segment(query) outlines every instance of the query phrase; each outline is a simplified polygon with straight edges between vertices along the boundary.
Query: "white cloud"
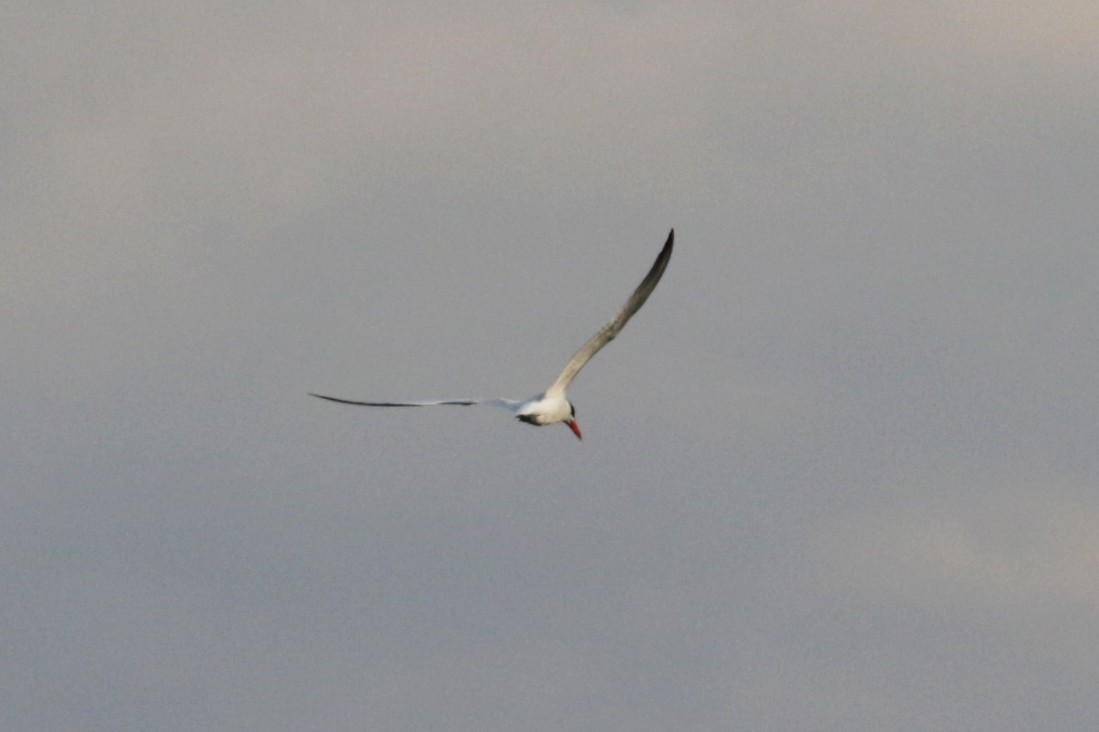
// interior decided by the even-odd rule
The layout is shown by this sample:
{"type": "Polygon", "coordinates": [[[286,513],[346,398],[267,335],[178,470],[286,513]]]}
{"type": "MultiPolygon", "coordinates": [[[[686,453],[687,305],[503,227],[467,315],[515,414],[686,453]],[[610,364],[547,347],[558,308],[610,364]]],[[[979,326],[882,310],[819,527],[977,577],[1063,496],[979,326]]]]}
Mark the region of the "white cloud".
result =
{"type": "Polygon", "coordinates": [[[1067,485],[1060,479],[977,478],[941,480],[939,488],[913,483],[887,491],[890,496],[909,495],[902,505],[890,510],[855,512],[817,527],[819,532],[810,542],[820,571],[821,588],[827,592],[849,593],[873,602],[873,595],[887,588],[894,599],[917,606],[944,603],[953,607],[1008,606],[1018,609],[1064,602],[1092,608],[1099,607],[1099,505],[1089,500],[1082,486],[1067,485]],[[916,499],[920,493],[936,499],[932,502],[916,499]]]}

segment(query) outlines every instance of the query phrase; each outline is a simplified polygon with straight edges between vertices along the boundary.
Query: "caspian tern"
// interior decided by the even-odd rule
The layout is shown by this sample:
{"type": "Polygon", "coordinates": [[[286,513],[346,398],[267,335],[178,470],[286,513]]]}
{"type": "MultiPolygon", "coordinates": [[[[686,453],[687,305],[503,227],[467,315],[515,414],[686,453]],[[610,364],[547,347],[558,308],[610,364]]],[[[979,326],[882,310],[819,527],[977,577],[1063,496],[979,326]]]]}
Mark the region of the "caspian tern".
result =
{"type": "Polygon", "coordinates": [[[605,325],[582,346],[570,360],[552,385],[544,392],[525,400],[516,400],[500,398],[470,399],[450,399],[430,401],[393,402],[357,401],[311,393],[315,397],[344,404],[374,407],[420,407],[454,405],[464,406],[485,405],[500,407],[509,411],[519,420],[532,425],[542,426],[563,422],[569,427],[578,439],[582,439],[575,408],[566,397],[566,389],[580,371],[597,352],[614,339],[630,319],[642,306],[660,281],[672,254],[674,235],[673,229],[650,270],[615,317],[605,325]]]}

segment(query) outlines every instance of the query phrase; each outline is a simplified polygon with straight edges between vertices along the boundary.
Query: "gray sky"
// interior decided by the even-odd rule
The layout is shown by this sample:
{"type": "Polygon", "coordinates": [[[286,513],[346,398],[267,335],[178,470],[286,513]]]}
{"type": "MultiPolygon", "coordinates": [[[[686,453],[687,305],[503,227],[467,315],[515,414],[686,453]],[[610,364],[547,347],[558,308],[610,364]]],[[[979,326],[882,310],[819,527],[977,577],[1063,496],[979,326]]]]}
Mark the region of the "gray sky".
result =
{"type": "Polygon", "coordinates": [[[0,22],[3,410],[0,445],[0,728],[14,730],[905,730],[1065,730],[1099,728],[1099,24],[1095,2],[641,3],[342,3],[16,3],[0,22]],[[533,430],[491,410],[369,411],[310,400],[307,390],[373,399],[529,395],[540,391],[640,280],[673,225],[678,247],[662,283],[644,310],[572,385],[585,441],[560,426],[533,430]]]}

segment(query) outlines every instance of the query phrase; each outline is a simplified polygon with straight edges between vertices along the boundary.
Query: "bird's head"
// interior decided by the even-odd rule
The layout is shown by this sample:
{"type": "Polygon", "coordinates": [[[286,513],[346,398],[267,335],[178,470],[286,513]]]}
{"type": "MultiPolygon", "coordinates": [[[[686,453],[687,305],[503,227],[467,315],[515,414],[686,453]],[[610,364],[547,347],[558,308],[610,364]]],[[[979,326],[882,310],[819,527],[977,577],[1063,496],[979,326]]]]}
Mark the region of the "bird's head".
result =
{"type": "Polygon", "coordinates": [[[578,440],[582,439],[582,436],[579,424],[576,420],[576,413],[575,406],[569,401],[570,416],[564,420],[565,424],[570,428],[577,438],[578,440]]]}

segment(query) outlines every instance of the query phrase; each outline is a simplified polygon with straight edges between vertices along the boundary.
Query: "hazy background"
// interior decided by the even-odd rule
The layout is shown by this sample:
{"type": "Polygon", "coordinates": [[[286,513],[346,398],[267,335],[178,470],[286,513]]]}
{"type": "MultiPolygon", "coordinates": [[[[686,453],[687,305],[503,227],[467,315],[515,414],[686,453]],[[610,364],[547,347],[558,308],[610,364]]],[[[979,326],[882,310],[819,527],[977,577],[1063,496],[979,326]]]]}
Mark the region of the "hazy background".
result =
{"type": "Polygon", "coordinates": [[[1094,2],[760,2],[118,3],[6,2],[0,15],[0,208],[3,383],[0,399],[0,728],[7,730],[469,730],[1078,730],[1099,728],[1099,6],[1094,2]],[[540,391],[640,280],[673,225],[678,244],[665,278],[645,309],[573,385],[584,442],[560,426],[534,430],[492,410],[369,411],[309,399],[309,389],[353,398],[524,397],[540,391]]]}

